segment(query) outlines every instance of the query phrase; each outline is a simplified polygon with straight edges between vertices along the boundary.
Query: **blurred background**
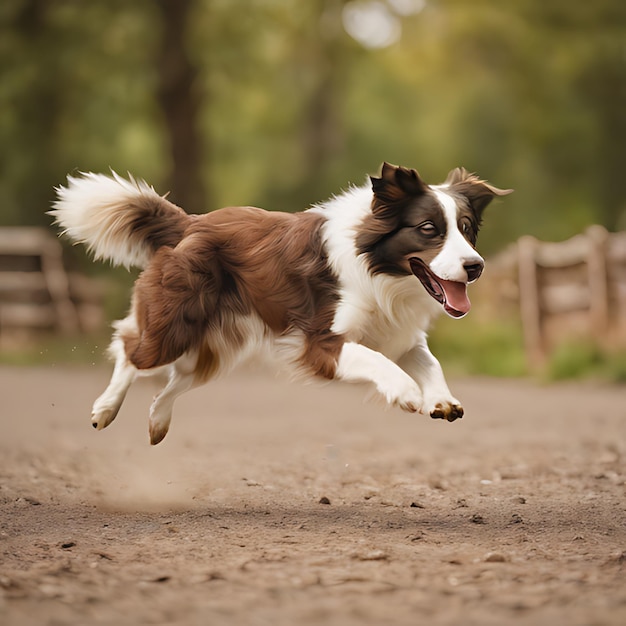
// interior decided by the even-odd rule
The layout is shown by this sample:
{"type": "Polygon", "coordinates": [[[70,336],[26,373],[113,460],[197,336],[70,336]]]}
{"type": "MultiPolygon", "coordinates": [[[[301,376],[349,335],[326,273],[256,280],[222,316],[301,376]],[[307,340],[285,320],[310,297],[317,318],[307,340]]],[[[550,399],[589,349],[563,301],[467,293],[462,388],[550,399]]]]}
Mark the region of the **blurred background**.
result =
{"type": "MultiPolygon", "coordinates": [[[[589,373],[626,380],[623,334],[626,305],[626,240],[611,235],[626,230],[626,3],[621,0],[586,2],[529,0],[196,0],[2,0],[0,14],[0,226],[21,228],[5,231],[4,264],[0,269],[13,276],[0,285],[0,330],[3,359],[15,359],[18,334],[20,355],[28,355],[18,323],[29,318],[26,309],[7,306],[49,299],[54,306],[47,325],[70,336],[84,336],[71,351],[102,357],[92,338],[107,321],[124,313],[133,276],[88,261],[77,247],[62,251],[63,276],[54,252],[36,254],[47,246],[23,227],[42,227],[54,232],[45,213],[68,172],[113,170],[143,178],[192,213],[229,205],[250,204],[285,211],[300,210],[376,173],[383,160],[416,168],[429,183],[441,182],[451,168],[461,165],[515,194],[489,207],[478,247],[493,267],[473,290],[475,307],[468,321],[439,323],[432,339],[443,358],[468,373],[515,375],[541,370],[558,377],[589,373]],[[566,268],[578,292],[557,285],[556,305],[541,291],[563,281],[544,277],[550,266],[537,241],[557,242],[572,238],[579,255],[567,253],[552,269],[566,268]],[[575,310],[577,322],[552,326],[572,328],[563,341],[543,337],[546,316],[575,310]],[[536,283],[535,308],[522,302],[523,282],[536,283]],[[42,272],[30,292],[16,270],[42,272]],[[524,251],[531,265],[520,263],[519,237],[528,237],[524,251]],[[594,224],[603,228],[588,240],[577,238],[594,224]],[[593,311],[599,284],[604,311],[593,311]],[[17,259],[29,256],[28,266],[20,267],[17,259]]],[[[38,341],[34,355],[47,352],[38,341]]]]}

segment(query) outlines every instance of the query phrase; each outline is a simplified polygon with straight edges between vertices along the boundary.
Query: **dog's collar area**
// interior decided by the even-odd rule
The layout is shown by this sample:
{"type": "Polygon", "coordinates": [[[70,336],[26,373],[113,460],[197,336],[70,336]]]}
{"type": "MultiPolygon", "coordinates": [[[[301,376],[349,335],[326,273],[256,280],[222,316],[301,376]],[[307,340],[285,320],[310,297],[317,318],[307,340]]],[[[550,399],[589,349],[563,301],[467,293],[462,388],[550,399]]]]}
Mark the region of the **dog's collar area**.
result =
{"type": "Polygon", "coordinates": [[[444,280],[435,275],[420,258],[412,257],[409,261],[412,272],[420,281],[429,295],[442,305],[447,314],[455,318],[463,317],[470,310],[471,304],[467,295],[466,283],[462,282],[444,280]]]}

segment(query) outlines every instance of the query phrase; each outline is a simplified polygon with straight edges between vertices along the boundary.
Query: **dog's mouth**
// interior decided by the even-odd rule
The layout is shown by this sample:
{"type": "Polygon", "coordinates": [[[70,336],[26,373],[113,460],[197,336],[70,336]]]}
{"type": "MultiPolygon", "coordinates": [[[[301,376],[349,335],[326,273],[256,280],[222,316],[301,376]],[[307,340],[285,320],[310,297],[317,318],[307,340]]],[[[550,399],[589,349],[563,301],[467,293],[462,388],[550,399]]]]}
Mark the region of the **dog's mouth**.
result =
{"type": "Polygon", "coordinates": [[[451,316],[457,318],[464,316],[470,310],[471,304],[467,294],[466,283],[462,282],[444,280],[435,275],[420,258],[411,258],[409,261],[412,272],[420,281],[429,295],[442,305],[445,311],[451,316]]]}

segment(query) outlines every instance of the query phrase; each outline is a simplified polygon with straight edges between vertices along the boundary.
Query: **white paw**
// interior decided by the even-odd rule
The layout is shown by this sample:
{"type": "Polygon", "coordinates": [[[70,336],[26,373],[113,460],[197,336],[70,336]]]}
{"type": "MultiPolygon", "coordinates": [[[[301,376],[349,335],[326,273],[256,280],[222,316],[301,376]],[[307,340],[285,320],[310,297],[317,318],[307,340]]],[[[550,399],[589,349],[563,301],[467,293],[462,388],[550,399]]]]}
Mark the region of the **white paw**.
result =
{"type": "Polygon", "coordinates": [[[403,410],[410,412],[415,412],[422,411],[423,400],[422,393],[417,383],[408,377],[396,378],[383,387],[379,385],[378,389],[390,405],[397,406],[403,410]]]}
{"type": "Polygon", "coordinates": [[[99,408],[94,406],[91,416],[91,421],[92,425],[95,429],[100,430],[108,426],[115,418],[119,410],[119,407],[111,408],[105,408],[107,407],[99,408]]]}

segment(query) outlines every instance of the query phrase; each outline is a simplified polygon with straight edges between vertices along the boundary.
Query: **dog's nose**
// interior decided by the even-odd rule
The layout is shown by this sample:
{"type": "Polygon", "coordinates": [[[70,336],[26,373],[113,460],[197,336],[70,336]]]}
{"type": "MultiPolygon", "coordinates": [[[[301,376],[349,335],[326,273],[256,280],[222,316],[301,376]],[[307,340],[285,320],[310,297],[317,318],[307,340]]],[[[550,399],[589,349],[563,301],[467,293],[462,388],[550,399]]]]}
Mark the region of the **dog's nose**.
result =
{"type": "Polygon", "coordinates": [[[484,267],[484,263],[482,262],[474,262],[465,264],[464,268],[467,274],[468,282],[472,282],[478,279],[482,272],[484,267]]]}

